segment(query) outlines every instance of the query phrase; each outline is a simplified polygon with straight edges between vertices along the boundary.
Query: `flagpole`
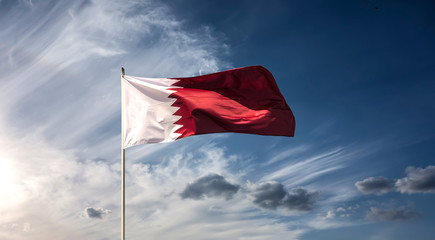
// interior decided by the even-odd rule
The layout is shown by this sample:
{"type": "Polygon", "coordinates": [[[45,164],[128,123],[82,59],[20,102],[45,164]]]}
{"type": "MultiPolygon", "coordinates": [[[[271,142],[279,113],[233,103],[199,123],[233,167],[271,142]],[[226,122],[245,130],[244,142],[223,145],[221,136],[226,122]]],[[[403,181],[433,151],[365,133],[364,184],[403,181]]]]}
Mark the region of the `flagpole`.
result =
{"type": "Polygon", "coordinates": [[[124,126],[123,124],[124,118],[123,120],[124,105],[123,98],[124,98],[123,94],[124,91],[123,80],[125,73],[123,66],[121,69],[121,143],[122,155],[121,170],[122,174],[121,181],[121,189],[122,193],[121,204],[121,240],[125,240],[125,157],[124,140],[123,136],[124,136],[123,130],[124,126]]]}

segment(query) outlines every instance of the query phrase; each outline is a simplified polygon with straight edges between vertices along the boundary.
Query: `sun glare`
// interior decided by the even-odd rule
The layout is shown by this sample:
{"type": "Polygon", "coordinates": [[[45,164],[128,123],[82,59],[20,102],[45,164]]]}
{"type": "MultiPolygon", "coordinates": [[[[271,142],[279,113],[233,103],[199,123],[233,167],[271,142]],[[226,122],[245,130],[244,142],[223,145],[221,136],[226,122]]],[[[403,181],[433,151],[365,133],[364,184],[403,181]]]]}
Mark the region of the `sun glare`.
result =
{"type": "Polygon", "coordinates": [[[0,197],[6,196],[11,192],[14,178],[13,170],[12,168],[5,158],[0,156],[0,197]]]}

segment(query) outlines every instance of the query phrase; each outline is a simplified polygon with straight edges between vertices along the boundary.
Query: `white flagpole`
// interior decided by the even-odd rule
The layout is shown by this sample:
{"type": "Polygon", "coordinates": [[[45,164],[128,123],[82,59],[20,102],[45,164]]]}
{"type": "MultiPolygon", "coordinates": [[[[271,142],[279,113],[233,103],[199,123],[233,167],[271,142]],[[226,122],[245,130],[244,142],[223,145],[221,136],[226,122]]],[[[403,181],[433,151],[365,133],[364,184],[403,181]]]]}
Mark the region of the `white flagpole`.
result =
{"type": "Polygon", "coordinates": [[[125,73],[123,66],[121,69],[121,141],[122,157],[121,170],[122,174],[121,181],[121,188],[122,194],[121,205],[121,240],[125,240],[125,158],[124,139],[123,137],[124,133],[124,127],[123,123],[124,119],[123,120],[124,105],[123,98],[124,98],[123,94],[124,91],[123,80],[125,73]]]}

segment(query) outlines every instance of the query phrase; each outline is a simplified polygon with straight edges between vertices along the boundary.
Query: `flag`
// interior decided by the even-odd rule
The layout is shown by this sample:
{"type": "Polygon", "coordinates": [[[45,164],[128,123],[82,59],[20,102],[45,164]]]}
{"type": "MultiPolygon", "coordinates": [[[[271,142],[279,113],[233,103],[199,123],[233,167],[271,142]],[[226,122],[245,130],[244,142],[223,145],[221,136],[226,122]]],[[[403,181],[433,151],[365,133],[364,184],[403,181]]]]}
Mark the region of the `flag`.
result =
{"type": "Polygon", "coordinates": [[[122,80],[122,98],[123,104],[122,116],[123,120],[122,127],[123,147],[125,148],[141,144],[173,141],[193,135],[226,132],[247,133],[252,134],[286,136],[294,136],[295,120],[291,110],[280,92],[272,74],[265,68],[261,66],[250,66],[199,76],[183,78],[145,78],[123,75],[122,80]]]}

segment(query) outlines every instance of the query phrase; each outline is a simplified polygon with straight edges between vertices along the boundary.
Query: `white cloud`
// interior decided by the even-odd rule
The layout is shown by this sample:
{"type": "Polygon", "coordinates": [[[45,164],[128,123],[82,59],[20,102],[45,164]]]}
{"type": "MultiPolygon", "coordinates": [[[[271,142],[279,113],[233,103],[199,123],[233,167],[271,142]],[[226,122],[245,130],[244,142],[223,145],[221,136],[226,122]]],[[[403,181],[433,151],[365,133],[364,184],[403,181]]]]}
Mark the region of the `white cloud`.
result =
{"type": "Polygon", "coordinates": [[[328,219],[331,219],[336,217],[336,215],[334,211],[330,210],[329,212],[328,210],[326,217],[324,218],[328,219]]]}
{"type": "Polygon", "coordinates": [[[270,159],[264,163],[264,165],[268,165],[273,164],[280,161],[284,160],[290,157],[294,157],[296,155],[306,152],[309,148],[308,146],[304,145],[300,146],[298,146],[281,152],[274,156],[270,159]]]}
{"type": "MultiPolygon", "coordinates": [[[[120,171],[120,146],[119,127],[120,105],[119,96],[120,66],[126,67],[127,73],[145,76],[188,76],[204,72],[211,72],[219,69],[220,60],[215,57],[215,52],[225,46],[214,40],[210,31],[202,30],[192,33],[185,32],[180,21],[172,17],[169,9],[157,2],[151,1],[69,1],[33,2],[32,8],[13,2],[10,11],[0,17],[0,50],[8,54],[0,56],[0,70],[4,73],[0,78],[0,94],[3,99],[0,103],[0,160],[12,173],[5,177],[10,183],[10,189],[2,193],[0,208],[0,239],[115,239],[119,238],[120,171]],[[110,218],[98,223],[79,217],[90,206],[102,206],[93,209],[105,215],[111,210],[110,218]]],[[[136,174],[144,165],[133,161],[128,167],[128,179],[129,207],[149,203],[148,188],[144,194],[141,184],[146,184],[146,174],[136,174]]],[[[172,182],[161,179],[152,200],[160,201],[162,196],[182,188],[177,188],[202,172],[192,173],[186,176],[169,174],[179,166],[171,166],[158,170],[169,175],[155,175],[161,177],[172,176],[172,182]]],[[[211,164],[217,169],[222,168],[220,159],[210,159],[209,164],[200,165],[205,169],[196,169],[204,172],[211,164]]],[[[147,155],[172,145],[149,146],[141,156],[147,155]]],[[[211,150],[206,154],[219,158],[221,153],[211,150]]],[[[147,212],[138,209],[138,217],[147,212]]]]}
{"type": "MultiPolygon", "coordinates": [[[[322,219],[325,220],[330,220],[338,218],[346,218],[352,216],[355,212],[354,210],[358,208],[358,206],[350,206],[346,208],[342,207],[339,207],[335,209],[329,210],[326,212],[326,216],[322,219]]],[[[339,221],[338,221],[334,224],[339,224],[339,221]]]]}
{"type": "MultiPolygon", "coordinates": [[[[335,210],[338,212],[346,212],[346,209],[342,208],[344,207],[340,207],[335,210]]],[[[352,207],[349,207],[349,209],[352,209],[352,207]]]]}
{"type": "Polygon", "coordinates": [[[233,194],[233,198],[207,197],[200,200],[187,198],[183,199],[180,195],[187,187],[210,172],[225,176],[225,181],[231,183],[232,186],[243,185],[244,181],[237,172],[233,172],[231,164],[236,156],[227,154],[225,150],[212,144],[204,144],[198,149],[197,138],[185,138],[183,146],[188,146],[187,149],[175,150],[170,154],[161,154],[161,159],[159,163],[134,163],[129,172],[130,185],[127,190],[128,202],[127,209],[135,209],[126,212],[130,223],[128,237],[134,239],[146,234],[151,238],[174,239],[184,238],[195,239],[235,239],[239,238],[256,239],[273,239],[292,238],[296,239],[306,230],[299,230],[291,224],[285,223],[278,223],[274,217],[261,214],[261,210],[255,207],[245,194],[233,194]]]}
{"type": "MultiPolygon", "coordinates": [[[[101,205],[112,206],[119,198],[112,193],[113,185],[118,185],[119,178],[118,173],[110,168],[108,163],[90,161],[82,162],[75,160],[70,151],[61,151],[33,138],[27,138],[23,140],[1,139],[2,151],[2,158],[11,163],[11,169],[14,175],[14,180],[11,187],[13,191],[1,200],[0,211],[2,215],[0,225],[4,226],[23,223],[23,231],[17,231],[10,229],[11,234],[7,239],[35,239],[52,238],[57,239],[61,236],[67,235],[71,239],[77,238],[86,239],[86,228],[89,224],[81,224],[77,213],[83,209],[87,204],[94,203],[101,205]],[[91,173],[87,176],[86,172],[91,173]]],[[[118,224],[112,222],[113,227],[118,224]]],[[[109,236],[114,233],[107,232],[109,236]]]]}
{"type": "Polygon", "coordinates": [[[263,181],[277,179],[284,179],[289,182],[294,186],[307,182],[319,176],[328,172],[336,170],[343,167],[338,164],[339,157],[342,153],[342,149],[340,147],[339,149],[335,149],[325,153],[320,154],[296,161],[294,164],[289,164],[285,167],[279,167],[278,170],[271,173],[267,175],[262,178],[263,181]]]}

